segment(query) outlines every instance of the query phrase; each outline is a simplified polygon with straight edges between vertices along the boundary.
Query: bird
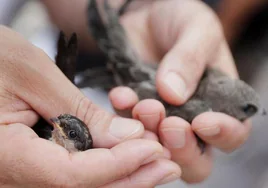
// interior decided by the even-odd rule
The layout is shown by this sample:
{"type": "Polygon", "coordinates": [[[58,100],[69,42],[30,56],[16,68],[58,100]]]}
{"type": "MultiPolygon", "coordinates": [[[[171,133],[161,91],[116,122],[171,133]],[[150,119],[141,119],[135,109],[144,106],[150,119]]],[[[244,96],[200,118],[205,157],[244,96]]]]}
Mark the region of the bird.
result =
{"type": "MultiPolygon", "coordinates": [[[[37,123],[33,128],[39,137],[49,140],[65,148],[69,153],[85,151],[93,148],[93,140],[90,132],[86,124],[78,118],[70,114],[61,114],[57,117],[52,117],[48,123],[42,116],[37,123]]],[[[76,61],[77,55],[78,41],[76,33],[73,33],[68,41],[63,31],[60,31],[57,47],[56,64],[58,67],[70,81],[74,84],[74,80],[76,68],[76,61]]]]}
{"type": "Polygon", "coordinates": [[[51,118],[50,120],[53,126],[52,136],[48,139],[55,143],[62,146],[70,152],[84,151],[92,148],[92,144],[93,144],[91,135],[87,127],[81,120],[76,117],[69,114],[63,114],[55,118],[51,118]]]}
{"type": "MultiPolygon", "coordinates": [[[[141,100],[146,99],[155,99],[161,101],[165,108],[167,116],[175,116],[180,117],[191,123],[196,116],[204,112],[210,111],[217,112],[221,112],[231,116],[242,122],[260,112],[260,100],[257,92],[249,85],[242,80],[231,78],[216,68],[207,67],[203,75],[195,92],[185,104],[181,105],[173,105],[166,102],[160,97],[156,89],[155,80],[158,65],[144,62],[137,54],[134,50],[130,42],[124,29],[120,23],[119,18],[127,11],[125,11],[130,2],[125,3],[124,7],[124,11],[111,8],[107,0],[104,0],[103,6],[97,5],[97,0],[90,0],[88,3],[87,15],[88,23],[88,31],[95,41],[101,53],[106,57],[107,61],[105,67],[92,68],[84,71],[82,74],[83,80],[76,85],[79,87],[90,87],[94,88],[98,87],[109,91],[117,86],[127,86],[133,89],[141,100]],[[102,7],[104,10],[98,10],[102,7]]],[[[195,135],[197,139],[197,143],[202,154],[204,153],[207,145],[202,139],[195,135]]]]}

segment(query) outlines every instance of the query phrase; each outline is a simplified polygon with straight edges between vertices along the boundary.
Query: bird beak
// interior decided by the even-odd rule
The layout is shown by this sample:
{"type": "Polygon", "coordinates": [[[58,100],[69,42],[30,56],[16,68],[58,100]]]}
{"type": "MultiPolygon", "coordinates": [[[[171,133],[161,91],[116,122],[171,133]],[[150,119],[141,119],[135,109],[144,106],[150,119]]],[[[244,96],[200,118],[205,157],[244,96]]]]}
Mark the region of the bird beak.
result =
{"type": "Polygon", "coordinates": [[[53,126],[54,130],[58,130],[62,137],[63,136],[64,138],[68,138],[67,137],[62,128],[60,125],[61,122],[60,121],[58,118],[51,118],[50,120],[53,126]]]}
{"type": "Polygon", "coordinates": [[[60,122],[58,118],[51,118],[50,120],[54,128],[61,129],[59,123],[60,125],[60,122]]]}

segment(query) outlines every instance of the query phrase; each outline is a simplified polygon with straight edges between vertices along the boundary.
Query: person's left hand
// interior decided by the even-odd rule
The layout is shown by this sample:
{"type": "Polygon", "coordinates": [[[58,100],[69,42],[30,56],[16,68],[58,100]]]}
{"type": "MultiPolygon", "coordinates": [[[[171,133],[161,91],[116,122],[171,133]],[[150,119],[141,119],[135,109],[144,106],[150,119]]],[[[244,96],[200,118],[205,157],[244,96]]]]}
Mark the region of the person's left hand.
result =
{"type": "MultiPolygon", "coordinates": [[[[186,102],[194,92],[198,84],[199,80],[207,66],[212,66],[217,67],[232,77],[238,77],[232,56],[224,38],[221,26],[213,12],[200,1],[192,0],[188,1],[180,0],[169,0],[167,1],[157,1],[151,2],[137,10],[131,11],[122,17],[122,22],[135,49],[145,62],[159,62],[160,64],[157,74],[156,81],[157,89],[161,97],[166,101],[175,105],[180,105],[186,102]]],[[[184,120],[178,117],[166,117],[164,107],[160,102],[150,99],[139,101],[137,95],[130,88],[119,87],[112,90],[109,96],[115,109],[120,112],[131,111],[133,117],[141,121],[144,125],[146,129],[152,131],[158,135],[161,142],[165,146],[170,149],[172,155],[172,159],[182,167],[182,179],[189,183],[200,182],[210,175],[213,163],[212,158],[211,147],[209,146],[204,154],[200,156],[200,151],[194,132],[207,143],[226,152],[230,152],[242,145],[248,136],[250,129],[250,124],[243,124],[237,120],[222,113],[210,112],[203,113],[195,118],[191,125],[184,120]]]]}
{"type": "MultiPolygon", "coordinates": [[[[238,77],[232,56],[223,35],[221,26],[216,16],[203,2],[194,0],[167,0],[163,1],[157,0],[151,1],[133,1],[129,11],[121,17],[121,22],[125,29],[135,50],[145,62],[159,62],[159,68],[157,73],[156,82],[158,92],[165,101],[175,105],[180,105],[186,102],[194,92],[204,71],[207,66],[212,66],[217,67],[232,77],[238,77]]],[[[137,95],[128,88],[121,87],[113,89],[110,93],[110,99],[115,109],[121,112],[131,111],[133,117],[139,120],[143,123],[147,130],[152,131],[158,135],[158,139],[171,151],[172,159],[182,167],[182,179],[190,183],[203,181],[209,176],[212,168],[212,161],[211,148],[209,147],[203,155],[200,155],[200,150],[197,145],[197,141],[194,135],[194,132],[207,143],[224,151],[229,152],[234,150],[242,144],[246,139],[250,130],[250,125],[241,123],[237,120],[231,117],[221,113],[210,112],[204,113],[195,118],[191,125],[179,117],[165,117],[165,110],[163,106],[160,102],[151,99],[139,101],[137,95]]],[[[78,32],[79,40],[83,42],[81,46],[91,50],[96,46],[92,45],[92,39],[88,33],[85,10],[88,0],[79,0],[81,1],[70,0],[67,2],[63,0],[53,1],[43,0],[49,11],[51,17],[56,25],[66,32],[78,32]]],[[[124,0],[113,0],[112,3],[119,5],[124,0]]]]}

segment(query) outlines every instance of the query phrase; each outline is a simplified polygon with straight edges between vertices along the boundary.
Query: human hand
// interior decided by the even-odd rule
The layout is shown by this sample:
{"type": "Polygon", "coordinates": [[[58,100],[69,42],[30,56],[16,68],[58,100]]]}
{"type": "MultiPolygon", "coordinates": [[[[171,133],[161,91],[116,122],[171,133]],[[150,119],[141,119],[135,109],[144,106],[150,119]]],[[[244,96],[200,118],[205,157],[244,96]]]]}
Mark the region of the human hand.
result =
{"type": "MultiPolygon", "coordinates": [[[[203,2],[194,0],[187,1],[181,0],[151,1],[133,1],[130,6],[129,11],[124,14],[121,18],[121,22],[125,29],[132,44],[134,49],[145,62],[160,62],[156,80],[157,89],[162,98],[168,102],[175,105],[180,105],[186,102],[194,92],[198,84],[198,82],[206,67],[211,66],[217,67],[231,77],[238,77],[232,56],[224,38],[221,25],[215,15],[203,2]]],[[[130,88],[119,87],[111,91],[110,98],[113,105],[116,110],[123,114],[127,111],[131,111],[134,118],[138,119],[144,124],[146,129],[155,132],[163,144],[170,149],[172,155],[172,159],[182,167],[182,178],[187,182],[200,182],[210,175],[212,167],[212,159],[211,148],[208,148],[205,153],[201,156],[194,133],[195,133],[207,143],[224,151],[229,152],[234,150],[242,144],[246,139],[250,130],[250,124],[246,123],[242,125],[238,120],[224,114],[211,112],[204,113],[195,118],[191,125],[180,118],[176,117],[165,117],[165,110],[162,104],[154,100],[149,100],[139,101],[137,95],[130,88]]],[[[95,48],[88,33],[85,9],[87,6],[87,0],[75,1],[67,1],[60,0],[56,3],[44,0],[52,19],[62,30],[71,32],[74,28],[84,43],[82,46],[91,50],[95,48]]],[[[120,6],[123,0],[109,1],[116,7],[120,6]]]]}
{"type": "Polygon", "coordinates": [[[137,139],[145,135],[143,125],[138,121],[114,116],[96,106],[79,91],[63,74],[44,52],[32,45],[15,32],[0,25],[0,87],[0,139],[1,143],[0,150],[0,185],[20,187],[75,187],[79,186],[84,187],[123,187],[127,184],[127,187],[150,187],[176,179],[180,176],[180,170],[178,166],[165,158],[170,157],[159,143],[147,139],[137,139]],[[73,114],[86,123],[92,135],[95,148],[103,147],[103,149],[94,149],[70,154],[62,147],[47,140],[38,137],[31,128],[38,121],[38,113],[47,120],[52,117],[56,117],[63,113],[73,114]]]}
{"type": "MultiPolygon", "coordinates": [[[[224,39],[220,25],[214,14],[205,6],[198,1],[171,1],[157,1],[135,11],[131,11],[122,17],[122,22],[135,49],[142,58],[147,62],[160,62],[156,80],[157,89],[162,98],[171,104],[178,105],[182,104],[191,97],[197,86],[199,80],[207,66],[212,66],[217,67],[232,77],[238,77],[232,57],[224,39]]],[[[181,165],[182,169],[182,178],[188,182],[199,182],[206,178],[210,173],[212,165],[212,159],[211,148],[209,148],[204,155],[200,155],[200,153],[194,133],[201,137],[205,142],[226,152],[232,151],[241,145],[248,136],[250,128],[249,124],[242,125],[239,121],[231,117],[221,113],[210,112],[204,113],[195,118],[190,127],[190,124],[178,117],[171,117],[165,118],[165,110],[162,104],[153,100],[145,100],[137,104],[138,98],[135,93],[127,88],[120,87],[112,90],[110,94],[110,98],[114,107],[119,111],[132,110],[133,117],[141,120],[147,129],[159,134],[160,139],[163,144],[170,149],[174,161],[181,165]]]]}

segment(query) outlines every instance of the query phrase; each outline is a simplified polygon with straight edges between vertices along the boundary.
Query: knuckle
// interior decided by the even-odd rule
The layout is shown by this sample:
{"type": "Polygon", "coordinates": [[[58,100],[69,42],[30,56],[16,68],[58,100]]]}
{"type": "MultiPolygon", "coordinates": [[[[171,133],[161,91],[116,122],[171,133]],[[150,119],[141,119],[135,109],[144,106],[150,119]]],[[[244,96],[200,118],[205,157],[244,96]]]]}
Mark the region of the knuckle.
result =
{"type": "Polygon", "coordinates": [[[93,108],[93,103],[85,96],[80,93],[79,93],[75,96],[74,101],[74,106],[76,106],[75,111],[75,116],[79,118],[87,124],[90,120],[92,116],[92,112],[95,111],[91,108],[93,108]]]}
{"type": "Polygon", "coordinates": [[[109,114],[105,111],[101,109],[86,97],[79,92],[74,99],[74,101],[73,103],[76,108],[74,109],[76,109],[74,113],[76,117],[80,118],[84,123],[90,127],[95,126],[97,126],[104,123],[105,122],[109,119],[109,114]]]}

